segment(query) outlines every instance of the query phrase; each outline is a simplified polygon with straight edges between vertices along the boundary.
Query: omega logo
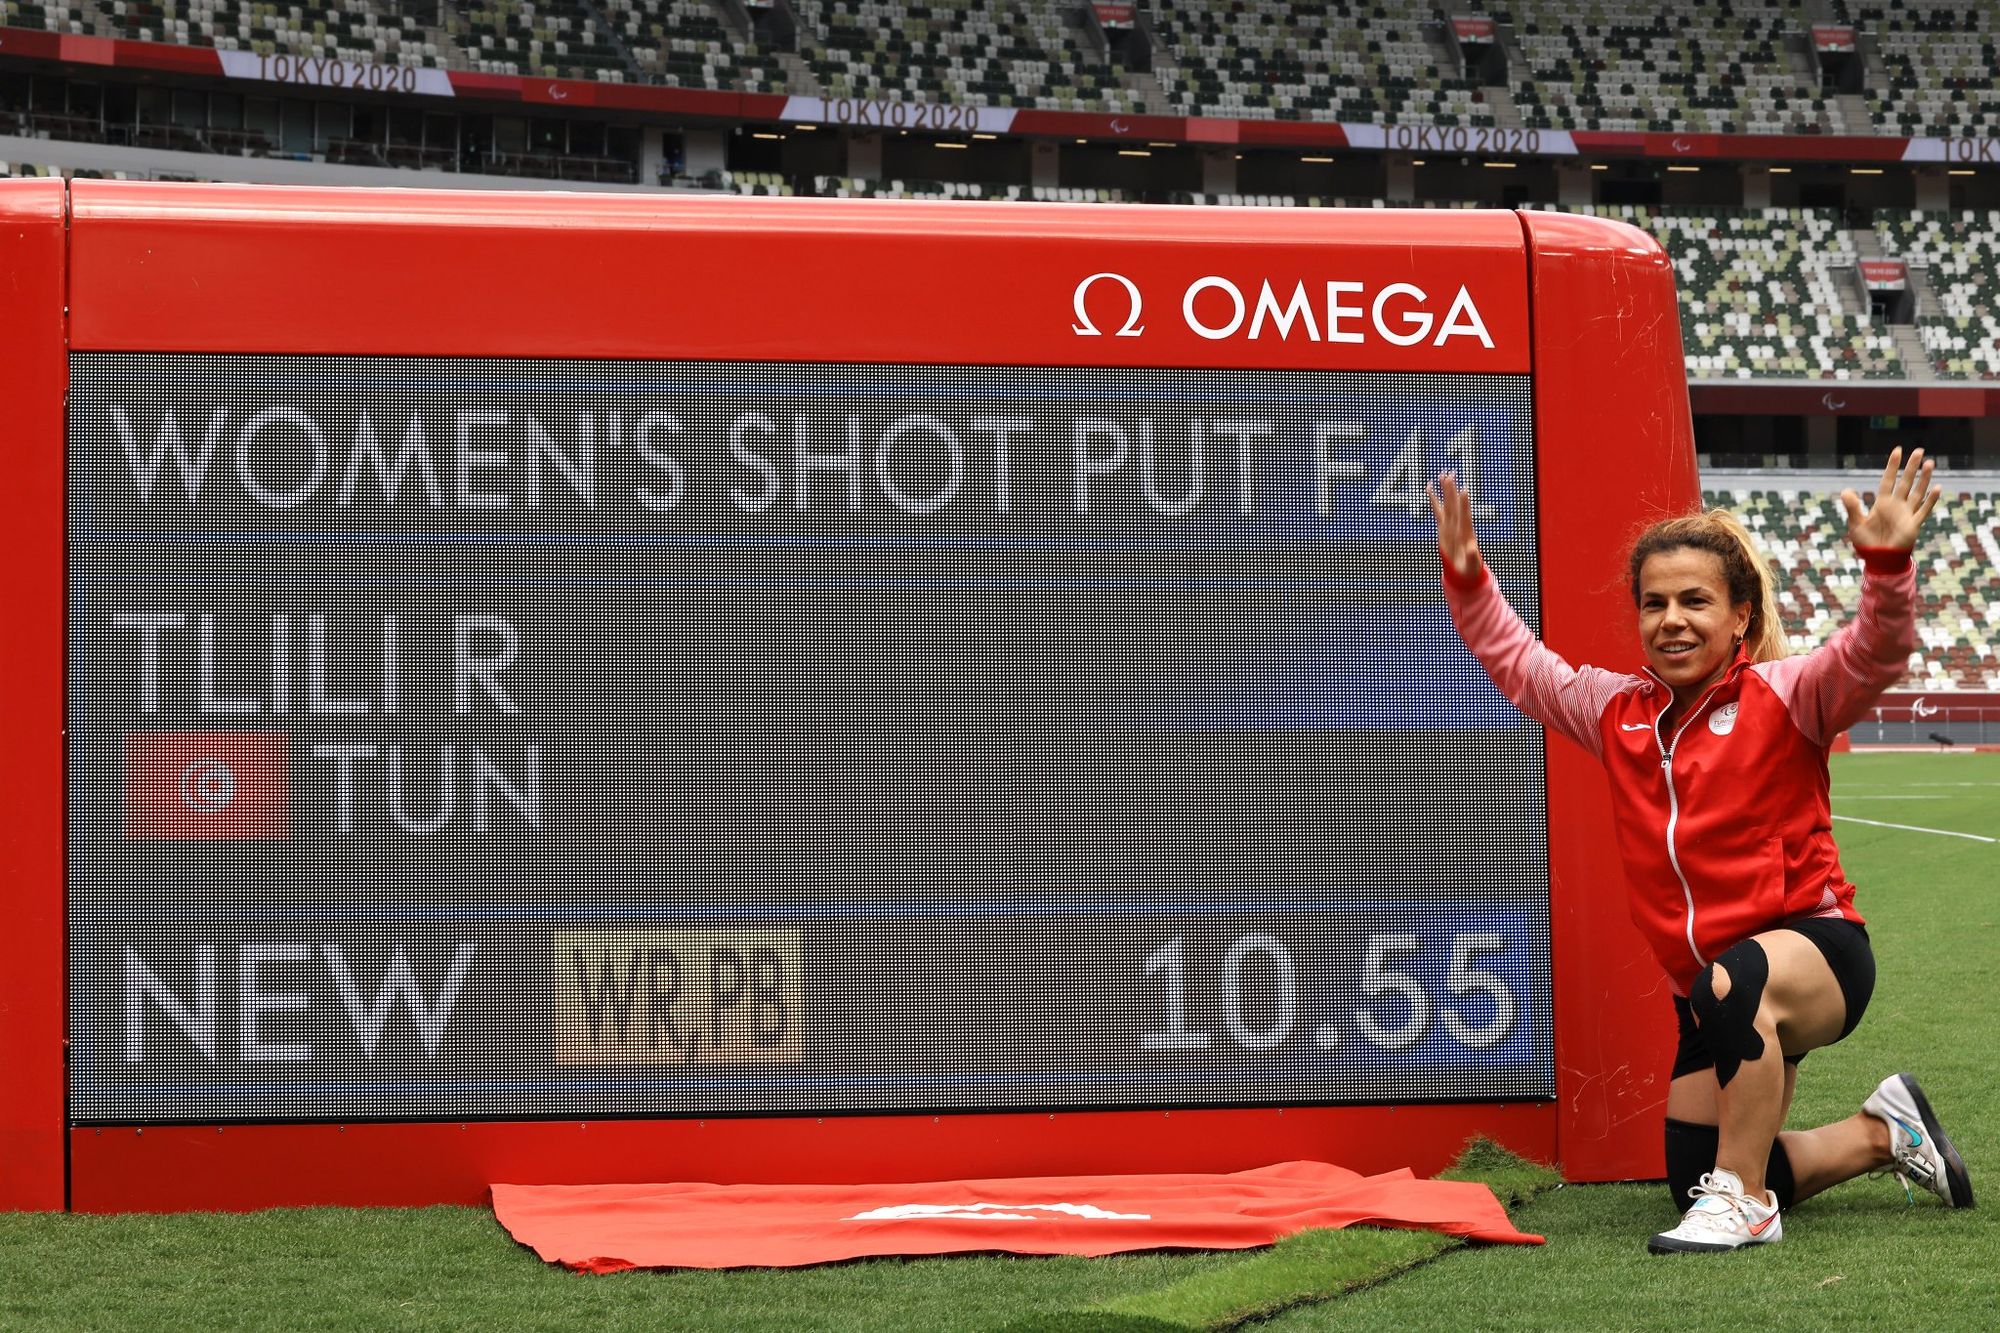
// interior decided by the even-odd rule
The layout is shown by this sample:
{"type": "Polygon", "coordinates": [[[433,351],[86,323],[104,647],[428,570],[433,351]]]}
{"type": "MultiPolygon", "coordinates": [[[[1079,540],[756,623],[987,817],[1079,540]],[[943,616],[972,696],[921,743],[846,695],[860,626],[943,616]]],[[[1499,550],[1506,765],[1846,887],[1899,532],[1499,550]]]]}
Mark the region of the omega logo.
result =
{"type": "MultiPolygon", "coordinates": [[[[1465,285],[1460,285],[1441,321],[1431,307],[1430,293],[1412,283],[1391,282],[1369,293],[1368,283],[1328,280],[1316,294],[1301,279],[1288,292],[1265,278],[1252,294],[1228,278],[1211,275],[1194,279],[1181,294],[1180,313],[1188,330],[1210,341],[1232,339],[1292,341],[1295,331],[1302,342],[1360,344],[1375,338],[1400,347],[1426,342],[1438,347],[1455,337],[1475,338],[1487,349],[1495,347],[1483,318],[1465,285]]],[[[1142,320],[1145,298],[1139,286],[1128,275],[1102,271],[1083,278],[1073,291],[1074,334],[1081,337],[1106,336],[1088,309],[1092,288],[1106,283],[1123,292],[1123,303],[1099,301],[1100,314],[1123,314],[1110,336],[1137,337],[1147,332],[1142,320]]]]}
{"type": "Polygon", "coordinates": [[[1114,336],[1129,337],[1144,334],[1144,327],[1138,323],[1144,300],[1138,287],[1130,278],[1118,273],[1102,272],[1088,276],[1077,284],[1073,296],[1073,309],[1077,321],[1072,327],[1077,336],[1101,336],[1101,332],[1092,321],[1086,309],[1087,296],[1092,286],[1100,281],[1107,280],[1123,288],[1129,300],[1129,309],[1124,324],[1114,336]]]}

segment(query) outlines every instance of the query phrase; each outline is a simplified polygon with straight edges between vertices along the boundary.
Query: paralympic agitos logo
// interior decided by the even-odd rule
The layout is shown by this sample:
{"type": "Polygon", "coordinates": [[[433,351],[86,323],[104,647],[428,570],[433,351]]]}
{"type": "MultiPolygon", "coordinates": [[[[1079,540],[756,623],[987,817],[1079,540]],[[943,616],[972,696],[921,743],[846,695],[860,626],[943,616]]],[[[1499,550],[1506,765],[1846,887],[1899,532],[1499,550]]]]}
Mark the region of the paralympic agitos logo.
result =
{"type": "MultiPolygon", "coordinates": [[[[1426,289],[1403,281],[1376,286],[1360,281],[1326,280],[1315,286],[1299,279],[1289,287],[1265,278],[1252,290],[1224,276],[1208,275],[1194,279],[1180,292],[1179,313],[1185,328],[1206,340],[1238,339],[1363,344],[1376,339],[1398,346],[1444,346],[1451,338],[1472,338],[1488,349],[1495,347],[1484,319],[1465,285],[1460,285],[1441,315],[1426,289]]],[[[1142,337],[1147,333],[1146,296],[1139,284],[1125,274],[1106,271],[1085,276],[1074,287],[1072,332],[1078,337],[1142,337]]]]}

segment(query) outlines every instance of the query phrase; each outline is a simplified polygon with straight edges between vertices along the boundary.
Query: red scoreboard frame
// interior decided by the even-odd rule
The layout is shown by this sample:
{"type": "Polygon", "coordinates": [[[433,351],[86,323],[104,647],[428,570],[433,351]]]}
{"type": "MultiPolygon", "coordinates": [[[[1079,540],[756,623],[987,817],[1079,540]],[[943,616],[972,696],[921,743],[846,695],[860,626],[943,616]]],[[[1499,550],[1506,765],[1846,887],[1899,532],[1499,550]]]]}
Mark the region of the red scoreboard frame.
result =
{"type": "Polygon", "coordinates": [[[1570,659],[1619,664],[1637,650],[1617,572],[1622,546],[1641,522],[1695,505],[1699,493],[1670,262],[1653,240],[1624,224],[1538,212],[1224,209],[437,192],[31,180],[0,184],[0,401],[6,404],[9,651],[0,659],[13,761],[0,774],[6,856],[0,884],[0,1208],[106,1211],[483,1201],[489,1183],[669,1179],[820,1182],[1160,1170],[1228,1170],[1303,1156],[1365,1170],[1443,1168],[1468,1135],[1484,1134],[1581,1182],[1657,1176],[1671,1032],[1657,968],[1629,923],[1603,778],[1588,756],[1558,741],[1546,753],[1557,1095],[1552,1101],[1393,1106],[781,1118],[71,1128],[65,1111],[64,768],[64,407],[71,350],[1525,373],[1533,375],[1544,638],[1570,659]],[[1231,331],[1231,292],[1288,294],[1297,282],[1357,283],[1340,341],[1231,331]],[[1481,335],[1442,336],[1459,293],[1474,305],[1481,335]]]}

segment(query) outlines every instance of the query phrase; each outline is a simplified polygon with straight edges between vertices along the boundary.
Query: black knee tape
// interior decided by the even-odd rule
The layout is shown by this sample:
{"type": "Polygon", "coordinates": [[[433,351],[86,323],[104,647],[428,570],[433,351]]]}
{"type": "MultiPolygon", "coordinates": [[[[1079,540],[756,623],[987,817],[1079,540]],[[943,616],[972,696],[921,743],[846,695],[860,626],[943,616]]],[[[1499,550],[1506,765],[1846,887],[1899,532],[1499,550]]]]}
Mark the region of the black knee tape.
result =
{"type": "MultiPolygon", "coordinates": [[[[1691,1202],[1689,1193],[1703,1176],[1714,1170],[1719,1140],[1718,1128],[1668,1118],[1665,1123],[1665,1154],[1668,1182],[1676,1211],[1685,1211],[1691,1202]]],[[[1765,1172],[1766,1186],[1776,1197],[1781,1208],[1789,1209],[1795,1200],[1796,1182],[1789,1158],[1781,1142],[1773,1141],[1765,1172]]]]}
{"type": "Polygon", "coordinates": [[[1747,939],[1731,947],[1699,974],[1689,994],[1690,1006],[1697,1021],[1703,1042],[1713,1059],[1718,1086],[1726,1088],[1744,1061],[1753,1061],[1763,1056],[1765,1045],[1754,1024],[1768,978],[1768,958],[1760,944],[1747,939]],[[1722,968],[1729,977],[1729,994],[1718,1000],[1711,981],[1716,967],[1722,968]]]}

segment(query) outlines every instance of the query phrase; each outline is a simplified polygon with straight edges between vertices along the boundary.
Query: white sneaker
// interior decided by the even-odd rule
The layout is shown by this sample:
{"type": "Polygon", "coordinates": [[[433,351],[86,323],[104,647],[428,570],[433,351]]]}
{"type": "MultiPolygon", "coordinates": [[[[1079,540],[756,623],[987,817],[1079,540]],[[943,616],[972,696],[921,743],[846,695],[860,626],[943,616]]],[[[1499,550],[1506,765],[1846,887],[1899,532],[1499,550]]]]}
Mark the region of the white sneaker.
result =
{"type": "Polygon", "coordinates": [[[1745,1194],[1739,1177],[1733,1172],[1720,1168],[1700,1178],[1700,1183],[1688,1191],[1695,1201],[1676,1228],[1653,1236],[1648,1243],[1648,1251],[1656,1254],[1734,1250],[1744,1246],[1777,1242],[1783,1237],[1780,1213],[1774,1195],[1768,1203],[1752,1199],[1745,1194]]]}
{"type": "Polygon", "coordinates": [[[1894,1162],[1893,1169],[1908,1193],[1913,1182],[1929,1190],[1953,1208],[1973,1207],[1973,1197],[1965,1165],[1943,1131],[1917,1081],[1906,1072],[1887,1077],[1864,1102],[1863,1111],[1875,1115],[1887,1124],[1894,1162]]]}

